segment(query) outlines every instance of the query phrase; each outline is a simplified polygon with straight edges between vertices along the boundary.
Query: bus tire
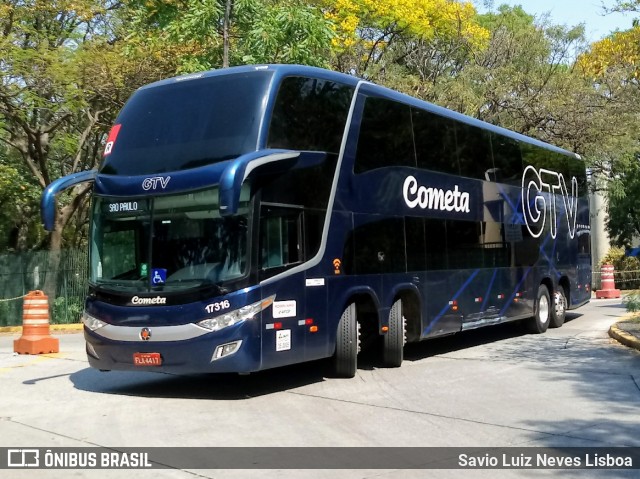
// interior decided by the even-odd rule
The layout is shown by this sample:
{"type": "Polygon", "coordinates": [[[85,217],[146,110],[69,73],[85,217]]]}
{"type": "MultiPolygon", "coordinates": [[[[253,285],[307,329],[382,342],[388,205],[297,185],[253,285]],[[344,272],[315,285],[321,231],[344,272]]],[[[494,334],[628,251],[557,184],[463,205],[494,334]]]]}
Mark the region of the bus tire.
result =
{"type": "Polygon", "coordinates": [[[400,367],[403,361],[403,350],[406,339],[406,321],[403,314],[402,305],[402,301],[399,299],[394,302],[389,314],[389,329],[387,333],[383,338],[383,365],[386,367],[400,367]]]}
{"type": "Polygon", "coordinates": [[[353,302],[343,311],[338,327],[336,337],[336,348],[333,359],[335,375],[338,377],[351,378],[355,376],[357,369],[358,339],[358,331],[356,306],[353,302]]]}
{"type": "Polygon", "coordinates": [[[551,303],[548,289],[543,283],[539,287],[536,301],[534,307],[534,316],[528,322],[528,327],[529,331],[536,334],[540,334],[545,332],[549,326],[551,315],[551,303]]]}
{"type": "Polygon", "coordinates": [[[559,285],[557,290],[554,294],[553,304],[550,310],[551,315],[550,320],[549,326],[553,328],[558,328],[562,326],[565,320],[567,305],[567,299],[565,291],[563,286],[559,285]]]}

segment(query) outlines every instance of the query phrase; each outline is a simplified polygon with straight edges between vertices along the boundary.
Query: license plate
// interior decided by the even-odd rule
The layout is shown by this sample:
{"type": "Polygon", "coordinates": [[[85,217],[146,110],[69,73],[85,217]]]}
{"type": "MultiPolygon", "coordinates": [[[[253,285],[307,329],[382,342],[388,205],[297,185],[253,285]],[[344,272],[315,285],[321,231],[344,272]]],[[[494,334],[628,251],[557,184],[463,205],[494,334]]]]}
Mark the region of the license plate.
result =
{"type": "Polygon", "coordinates": [[[133,362],[135,366],[160,366],[162,363],[162,359],[160,353],[133,353],[133,362]]]}

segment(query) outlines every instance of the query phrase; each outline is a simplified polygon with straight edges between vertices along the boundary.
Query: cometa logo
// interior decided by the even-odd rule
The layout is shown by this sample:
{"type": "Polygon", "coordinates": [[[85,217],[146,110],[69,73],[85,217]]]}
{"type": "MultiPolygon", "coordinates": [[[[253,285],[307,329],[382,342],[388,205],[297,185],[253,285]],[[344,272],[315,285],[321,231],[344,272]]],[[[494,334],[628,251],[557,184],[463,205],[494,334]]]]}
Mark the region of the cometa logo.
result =
{"type": "Polygon", "coordinates": [[[458,185],[454,185],[454,190],[446,190],[419,185],[415,177],[409,175],[405,180],[403,186],[403,195],[405,203],[411,208],[419,207],[423,209],[446,211],[453,211],[466,213],[470,212],[469,204],[470,196],[468,192],[462,192],[458,189],[458,185]]]}
{"type": "Polygon", "coordinates": [[[162,305],[166,304],[167,298],[158,296],[153,298],[142,298],[137,296],[133,296],[130,302],[134,305],[162,305]]]}

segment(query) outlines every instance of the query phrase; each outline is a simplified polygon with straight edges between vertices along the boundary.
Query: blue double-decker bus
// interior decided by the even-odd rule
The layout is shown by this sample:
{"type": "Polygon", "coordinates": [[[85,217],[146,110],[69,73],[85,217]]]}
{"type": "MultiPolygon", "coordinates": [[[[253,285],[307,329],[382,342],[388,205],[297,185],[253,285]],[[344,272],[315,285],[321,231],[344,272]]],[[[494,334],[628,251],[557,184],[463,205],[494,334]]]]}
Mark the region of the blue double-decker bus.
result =
{"type": "Polygon", "coordinates": [[[535,334],[563,324],[566,312],[590,300],[591,269],[589,216],[585,164],[573,153],[416,99],[351,76],[310,67],[271,65],[240,67],[176,77],[140,88],[127,102],[109,133],[100,169],[69,175],[50,184],[42,198],[44,227],[53,228],[56,193],[83,182],[94,182],[89,245],[90,280],[83,318],[89,364],[101,370],[138,370],[180,373],[221,372],[245,373],[322,358],[332,358],[336,376],[354,377],[360,349],[369,349],[383,366],[400,367],[405,344],[507,321],[523,321],[535,334]]]}

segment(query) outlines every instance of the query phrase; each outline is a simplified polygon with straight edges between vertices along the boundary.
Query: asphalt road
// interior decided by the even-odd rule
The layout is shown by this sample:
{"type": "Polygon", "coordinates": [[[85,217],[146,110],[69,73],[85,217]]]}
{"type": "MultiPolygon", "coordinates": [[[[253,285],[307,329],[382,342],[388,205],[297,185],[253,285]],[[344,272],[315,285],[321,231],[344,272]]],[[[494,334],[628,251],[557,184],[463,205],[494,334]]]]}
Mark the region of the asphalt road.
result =
{"type": "MultiPolygon", "coordinates": [[[[13,355],[13,334],[0,334],[0,447],[74,447],[101,446],[115,448],[153,446],[275,446],[284,448],[282,454],[300,454],[286,448],[306,446],[305,453],[313,454],[313,447],[348,446],[493,447],[640,446],[640,353],[610,340],[606,331],[625,311],[619,300],[596,300],[569,315],[564,326],[541,335],[526,335],[518,324],[508,324],[407,346],[401,369],[382,369],[365,360],[354,379],[326,378],[327,364],[318,362],[243,376],[232,375],[176,377],[151,373],[99,372],[89,368],[85,358],[83,337],[80,333],[60,334],[60,353],[37,356],[13,355]]],[[[9,477],[172,478],[298,477],[331,478],[479,477],[483,478],[556,477],[559,471],[547,470],[272,470],[183,470],[125,471],[110,470],[12,471],[9,477]]],[[[637,470],[562,470],[563,477],[639,477],[637,470]]]]}

